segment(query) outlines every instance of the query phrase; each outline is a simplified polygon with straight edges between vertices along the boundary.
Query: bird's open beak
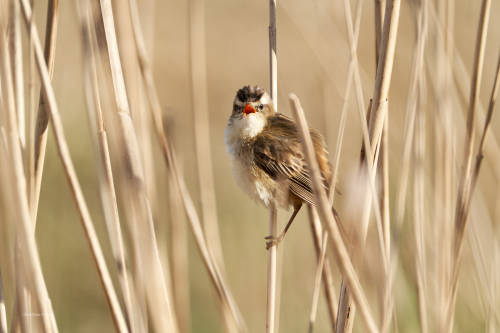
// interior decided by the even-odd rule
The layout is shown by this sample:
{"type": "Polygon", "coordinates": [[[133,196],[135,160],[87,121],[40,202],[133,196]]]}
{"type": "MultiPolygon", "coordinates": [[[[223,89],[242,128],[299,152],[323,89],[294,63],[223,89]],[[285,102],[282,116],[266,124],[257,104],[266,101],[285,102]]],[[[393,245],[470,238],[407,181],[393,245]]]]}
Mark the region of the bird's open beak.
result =
{"type": "Polygon", "coordinates": [[[243,111],[244,114],[247,115],[251,113],[255,113],[256,111],[254,107],[249,104],[246,104],[246,105],[243,111]]]}

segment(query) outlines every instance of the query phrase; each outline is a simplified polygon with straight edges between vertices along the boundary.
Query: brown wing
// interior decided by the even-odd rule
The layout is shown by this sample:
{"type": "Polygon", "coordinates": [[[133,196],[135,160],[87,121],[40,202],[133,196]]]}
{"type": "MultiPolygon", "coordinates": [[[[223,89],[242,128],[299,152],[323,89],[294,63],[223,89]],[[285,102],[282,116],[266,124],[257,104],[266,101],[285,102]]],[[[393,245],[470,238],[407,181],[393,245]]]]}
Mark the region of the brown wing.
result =
{"type": "MultiPolygon", "coordinates": [[[[309,204],[315,204],[315,200],[312,192],[312,184],[309,170],[302,152],[302,148],[295,123],[290,119],[280,114],[277,114],[268,119],[268,124],[261,134],[257,136],[254,145],[254,158],[256,165],[264,171],[271,177],[276,180],[289,180],[289,187],[291,192],[309,204]]],[[[325,187],[327,187],[327,180],[330,176],[330,169],[322,138],[319,134],[311,130],[311,134],[324,180],[325,187]]]]}

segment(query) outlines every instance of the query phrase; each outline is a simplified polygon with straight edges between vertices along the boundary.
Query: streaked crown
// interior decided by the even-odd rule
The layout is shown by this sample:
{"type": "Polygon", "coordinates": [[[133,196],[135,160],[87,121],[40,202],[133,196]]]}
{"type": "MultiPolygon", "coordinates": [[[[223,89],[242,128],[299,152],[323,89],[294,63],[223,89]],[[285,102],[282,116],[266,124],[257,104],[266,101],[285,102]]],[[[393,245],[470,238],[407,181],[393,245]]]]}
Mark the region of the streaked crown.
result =
{"type": "MultiPolygon", "coordinates": [[[[238,114],[242,112],[244,108],[248,105],[252,106],[252,108],[258,108],[254,111],[272,111],[271,100],[270,96],[264,89],[257,86],[253,86],[247,85],[238,90],[234,99],[233,106],[233,114],[238,114]]],[[[265,112],[266,114],[269,112],[265,112]]]]}
{"type": "Polygon", "coordinates": [[[257,86],[253,86],[247,85],[237,91],[236,98],[239,102],[243,103],[256,102],[260,100],[265,93],[265,90],[257,86]]]}

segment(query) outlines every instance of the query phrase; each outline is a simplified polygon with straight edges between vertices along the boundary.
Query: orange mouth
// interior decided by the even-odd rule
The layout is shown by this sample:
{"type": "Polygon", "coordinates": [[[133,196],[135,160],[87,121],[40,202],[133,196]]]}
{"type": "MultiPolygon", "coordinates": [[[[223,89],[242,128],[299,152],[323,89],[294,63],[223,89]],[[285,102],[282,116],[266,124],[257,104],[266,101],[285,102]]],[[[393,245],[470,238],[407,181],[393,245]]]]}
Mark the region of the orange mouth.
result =
{"type": "Polygon", "coordinates": [[[244,107],[243,113],[247,115],[247,114],[254,113],[256,112],[255,108],[250,105],[251,104],[246,104],[245,109],[244,107]]]}

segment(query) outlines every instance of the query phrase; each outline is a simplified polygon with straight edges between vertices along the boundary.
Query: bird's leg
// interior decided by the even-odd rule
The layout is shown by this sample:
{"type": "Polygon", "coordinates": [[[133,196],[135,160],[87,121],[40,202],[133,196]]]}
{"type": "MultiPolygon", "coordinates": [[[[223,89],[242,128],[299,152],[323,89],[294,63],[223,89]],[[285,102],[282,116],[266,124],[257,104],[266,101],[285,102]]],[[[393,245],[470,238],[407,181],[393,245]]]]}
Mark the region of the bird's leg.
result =
{"type": "Polygon", "coordinates": [[[294,210],[287,224],[283,230],[278,237],[269,236],[265,237],[266,241],[266,249],[268,249],[273,245],[278,245],[284,237],[286,233],[290,227],[300,209],[302,205],[302,203],[298,203],[300,204],[294,205],[294,210]]]}

